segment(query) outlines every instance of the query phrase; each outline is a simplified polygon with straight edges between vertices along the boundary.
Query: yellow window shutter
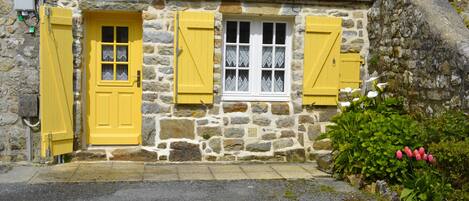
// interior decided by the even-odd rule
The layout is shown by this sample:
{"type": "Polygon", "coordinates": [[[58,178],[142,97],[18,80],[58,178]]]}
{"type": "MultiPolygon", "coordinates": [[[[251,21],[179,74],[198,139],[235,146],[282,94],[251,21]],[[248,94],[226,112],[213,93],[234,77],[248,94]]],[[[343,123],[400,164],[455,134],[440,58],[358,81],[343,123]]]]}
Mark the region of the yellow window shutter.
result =
{"type": "Polygon", "coordinates": [[[304,46],[304,67],[303,90],[303,104],[308,105],[312,104],[317,105],[336,105],[338,97],[339,75],[338,65],[340,52],[342,28],[341,23],[341,18],[332,17],[310,16],[306,16],[306,28],[304,46]]]}
{"type": "Polygon", "coordinates": [[[340,79],[339,88],[348,88],[346,87],[355,88],[359,88],[360,82],[361,84],[360,77],[360,67],[363,62],[363,60],[360,55],[361,54],[355,53],[346,53],[340,55],[340,59],[339,68],[340,74],[339,72],[340,79]]]}
{"type": "Polygon", "coordinates": [[[73,82],[72,27],[72,11],[69,9],[45,7],[40,7],[40,86],[41,150],[41,157],[54,156],[73,152],[73,90],[72,86],[73,82]]]}
{"type": "Polygon", "coordinates": [[[174,88],[175,92],[175,103],[180,104],[211,104],[213,101],[213,66],[214,44],[214,14],[207,12],[197,12],[184,11],[176,13],[175,28],[175,47],[177,47],[174,52],[175,56],[175,84],[174,88]]]}

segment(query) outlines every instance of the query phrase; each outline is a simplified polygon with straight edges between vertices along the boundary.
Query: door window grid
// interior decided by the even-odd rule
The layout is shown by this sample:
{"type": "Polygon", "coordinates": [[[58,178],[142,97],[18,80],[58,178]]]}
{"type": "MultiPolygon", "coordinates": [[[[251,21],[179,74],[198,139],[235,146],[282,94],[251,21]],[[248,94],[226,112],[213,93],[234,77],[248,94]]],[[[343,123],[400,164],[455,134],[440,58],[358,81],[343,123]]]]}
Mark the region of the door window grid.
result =
{"type": "Polygon", "coordinates": [[[224,64],[225,68],[225,91],[235,91],[246,92],[250,90],[249,83],[250,53],[250,29],[251,23],[246,21],[226,21],[226,27],[231,31],[225,34],[227,34],[225,42],[225,52],[226,52],[224,64]]]}
{"type": "Polygon", "coordinates": [[[100,63],[101,67],[101,80],[108,81],[116,80],[119,81],[128,81],[129,63],[129,50],[128,31],[128,27],[120,26],[101,26],[101,59],[100,63]]]}
{"type": "Polygon", "coordinates": [[[247,72],[250,73],[246,77],[251,78],[249,84],[250,87],[248,91],[237,91],[234,78],[239,76],[239,70],[244,68],[232,63],[238,60],[239,54],[243,52],[239,50],[239,45],[245,45],[239,42],[240,33],[239,22],[246,22],[246,20],[228,20],[223,24],[225,25],[223,57],[224,76],[223,83],[223,100],[247,100],[284,101],[288,100],[289,92],[289,76],[290,66],[289,61],[291,57],[290,53],[291,49],[291,32],[287,22],[281,21],[270,21],[250,20],[250,34],[249,46],[250,64],[247,72]],[[264,44],[263,31],[263,24],[272,24],[271,37],[271,43],[264,44]],[[271,49],[270,59],[264,59],[266,51],[264,51],[265,47],[271,49]],[[236,30],[230,28],[229,23],[236,23],[236,30]],[[267,68],[262,68],[266,62],[272,64],[267,68]],[[230,35],[229,31],[236,33],[236,37],[230,35]],[[235,56],[237,58],[230,58],[235,56]],[[268,77],[271,79],[266,79],[268,77]]]}

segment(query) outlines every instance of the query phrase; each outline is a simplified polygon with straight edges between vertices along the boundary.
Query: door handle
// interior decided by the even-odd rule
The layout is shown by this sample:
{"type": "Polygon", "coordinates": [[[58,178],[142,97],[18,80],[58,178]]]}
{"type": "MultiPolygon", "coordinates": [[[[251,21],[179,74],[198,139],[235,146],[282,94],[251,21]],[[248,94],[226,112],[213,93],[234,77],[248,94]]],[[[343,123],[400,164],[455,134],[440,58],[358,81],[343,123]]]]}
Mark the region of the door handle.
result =
{"type": "Polygon", "coordinates": [[[137,88],[138,86],[140,89],[141,81],[141,74],[140,70],[137,70],[137,82],[136,80],[137,84],[137,88]]]}

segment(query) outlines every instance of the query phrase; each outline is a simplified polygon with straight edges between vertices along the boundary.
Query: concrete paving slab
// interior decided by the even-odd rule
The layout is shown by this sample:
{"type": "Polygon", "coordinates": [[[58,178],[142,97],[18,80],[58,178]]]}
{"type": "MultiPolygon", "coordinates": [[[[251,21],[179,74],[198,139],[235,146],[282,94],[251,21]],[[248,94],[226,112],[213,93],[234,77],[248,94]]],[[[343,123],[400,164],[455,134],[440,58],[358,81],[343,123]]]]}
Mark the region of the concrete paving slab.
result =
{"type": "Polygon", "coordinates": [[[273,172],[274,170],[268,165],[240,165],[244,172],[248,173],[249,172],[273,172]]]}
{"type": "Polygon", "coordinates": [[[109,173],[111,172],[112,167],[112,163],[108,162],[109,163],[85,163],[80,165],[75,173],[70,179],[69,181],[72,182],[94,182],[107,181],[111,179],[112,179],[112,177],[109,173]]]}
{"type": "Polygon", "coordinates": [[[27,182],[35,176],[39,169],[38,167],[26,166],[16,166],[6,173],[2,174],[0,174],[0,183],[16,183],[27,182]]]}
{"type": "Polygon", "coordinates": [[[182,180],[213,180],[215,179],[211,173],[195,173],[179,172],[179,179],[182,180]]]}
{"type": "Polygon", "coordinates": [[[143,181],[174,181],[179,180],[179,178],[177,174],[162,174],[148,173],[144,173],[143,176],[143,181]]]}
{"type": "Polygon", "coordinates": [[[214,166],[209,166],[209,168],[212,172],[213,173],[222,173],[231,172],[238,173],[242,173],[242,169],[237,165],[212,165],[214,166]]]}
{"type": "Polygon", "coordinates": [[[201,173],[210,174],[210,171],[207,165],[177,165],[176,167],[179,173],[201,173]]]}
{"type": "Polygon", "coordinates": [[[312,178],[311,174],[301,167],[296,165],[271,165],[272,168],[285,179],[308,179],[312,178]]]}
{"type": "Polygon", "coordinates": [[[317,165],[313,164],[300,164],[300,166],[306,170],[314,177],[331,177],[331,175],[322,171],[320,171],[317,167],[317,165]]]}
{"type": "Polygon", "coordinates": [[[128,172],[133,172],[143,174],[144,170],[144,164],[142,163],[134,163],[136,164],[130,163],[113,163],[112,168],[114,170],[124,170],[128,172]]]}
{"type": "Polygon", "coordinates": [[[216,172],[218,173],[213,172],[213,174],[216,180],[242,180],[249,179],[249,178],[245,173],[241,172],[216,172]]]}
{"type": "Polygon", "coordinates": [[[172,166],[162,165],[145,164],[144,169],[143,181],[170,181],[179,180],[177,168],[178,167],[171,165],[172,166]]]}
{"type": "Polygon", "coordinates": [[[246,174],[249,178],[250,179],[260,180],[271,179],[282,179],[284,178],[275,172],[273,171],[269,172],[246,172],[246,174]]]}
{"type": "Polygon", "coordinates": [[[74,175],[77,170],[79,166],[73,165],[56,165],[58,166],[46,167],[40,168],[35,176],[31,179],[29,183],[33,184],[40,183],[61,182],[68,182],[73,175],[74,175]]]}

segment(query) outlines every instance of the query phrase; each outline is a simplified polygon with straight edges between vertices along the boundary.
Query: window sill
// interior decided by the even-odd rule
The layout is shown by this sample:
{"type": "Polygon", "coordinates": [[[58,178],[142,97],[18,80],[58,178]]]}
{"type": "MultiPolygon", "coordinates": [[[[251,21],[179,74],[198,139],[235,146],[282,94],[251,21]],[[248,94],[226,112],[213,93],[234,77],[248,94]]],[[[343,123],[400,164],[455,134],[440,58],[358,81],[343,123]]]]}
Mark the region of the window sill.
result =
{"type": "Polygon", "coordinates": [[[245,101],[249,102],[253,101],[264,102],[283,102],[290,101],[290,96],[240,96],[242,95],[237,96],[233,96],[233,95],[228,96],[224,95],[226,96],[222,96],[222,101],[245,101]]]}

